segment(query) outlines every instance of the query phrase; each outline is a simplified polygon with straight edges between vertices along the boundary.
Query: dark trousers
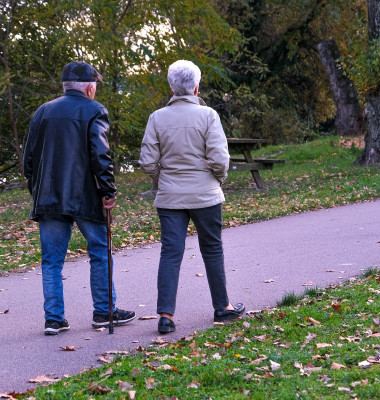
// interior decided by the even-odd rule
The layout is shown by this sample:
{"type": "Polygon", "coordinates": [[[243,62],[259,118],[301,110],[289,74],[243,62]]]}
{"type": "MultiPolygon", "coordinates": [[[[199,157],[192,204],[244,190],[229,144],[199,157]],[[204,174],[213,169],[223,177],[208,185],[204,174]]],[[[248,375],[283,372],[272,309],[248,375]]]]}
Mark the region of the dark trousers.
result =
{"type": "Polygon", "coordinates": [[[161,240],[162,246],[158,274],[157,286],[158,290],[157,311],[158,314],[163,313],[174,315],[175,310],[180,268],[184,253],[187,228],[191,218],[197,230],[200,249],[205,266],[214,309],[224,309],[229,303],[226,287],[226,282],[224,266],[224,259],[221,235],[222,231],[222,212],[221,203],[211,207],[195,209],[169,209],[157,208],[158,213],[161,225],[161,240]]]}

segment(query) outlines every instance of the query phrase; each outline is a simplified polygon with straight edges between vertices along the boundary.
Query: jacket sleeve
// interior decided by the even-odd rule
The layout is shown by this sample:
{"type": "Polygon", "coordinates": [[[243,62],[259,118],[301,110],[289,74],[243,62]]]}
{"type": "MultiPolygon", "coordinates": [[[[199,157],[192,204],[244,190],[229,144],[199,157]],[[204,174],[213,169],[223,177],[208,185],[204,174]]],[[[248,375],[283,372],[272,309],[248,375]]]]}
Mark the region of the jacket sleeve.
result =
{"type": "Polygon", "coordinates": [[[107,140],[107,135],[109,132],[109,120],[107,111],[104,107],[99,110],[96,116],[92,122],[89,129],[90,157],[91,168],[94,174],[101,196],[114,197],[117,190],[114,181],[113,167],[108,139],[107,140]]]}
{"type": "Polygon", "coordinates": [[[43,106],[41,106],[35,113],[31,120],[29,130],[28,136],[24,151],[23,160],[23,172],[27,182],[27,187],[31,195],[32,194],[33,186],[32,178],[33,176],[33,153],[38,133],[38,129],[41,118],[43,114],[43,106]]]}
{"type": "Polygon", "coordinates": [[[227,140],[219,116],[215,110],[211,110],[208,119],[208,130],[206,134],[206,156],[210,167],[215,177],[222,183],[226,179],[229,166],[229,154],[227,140]]]}
{"type": "Polygon", "coordinates": [[[154,124],[154,113],[149,118],[146,128],[142,143],[139,162],[142,171],[151,177],[154,183],[157,183],[159,177],[160,171],[160,146],[154,124]]]}

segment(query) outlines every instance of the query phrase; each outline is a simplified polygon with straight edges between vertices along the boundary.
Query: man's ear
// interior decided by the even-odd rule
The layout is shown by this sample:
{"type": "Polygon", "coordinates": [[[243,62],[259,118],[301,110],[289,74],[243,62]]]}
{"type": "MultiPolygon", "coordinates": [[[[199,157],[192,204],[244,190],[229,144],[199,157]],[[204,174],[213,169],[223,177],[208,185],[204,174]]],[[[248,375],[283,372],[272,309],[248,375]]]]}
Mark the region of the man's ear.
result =
{"type": "Polygon", "coordinates": [[[197,85],[194,90],[194,96],[197,96],[199,91],[199,85],[197,85]]]}

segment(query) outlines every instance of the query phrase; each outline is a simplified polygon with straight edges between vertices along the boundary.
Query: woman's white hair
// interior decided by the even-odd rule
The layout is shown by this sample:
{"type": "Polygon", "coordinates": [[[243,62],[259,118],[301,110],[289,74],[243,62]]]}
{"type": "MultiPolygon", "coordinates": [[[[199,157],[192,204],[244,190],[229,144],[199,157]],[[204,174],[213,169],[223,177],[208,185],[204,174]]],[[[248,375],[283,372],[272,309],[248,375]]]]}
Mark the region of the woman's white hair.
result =
{"type": "Polygon", "coordinates": [[[87,87],[90,85],[95,85],[96,87],[96,82],[86,82],[68,81],[64,81],[63,83],[62,81],[64,93],[65,92],[71,89],[83,91],[83,92],[86,91],[87,87]]]}
{"type": "Polygon", "coordinates": [[[198,86],[201,78],[201,72],[198,66],[196,66],[193,62],[185,60],[179,60],[170,65],[168,72],[168,81],[171,88],[175,96],[190,95],[194,95],[195,88],[198,86]]]}

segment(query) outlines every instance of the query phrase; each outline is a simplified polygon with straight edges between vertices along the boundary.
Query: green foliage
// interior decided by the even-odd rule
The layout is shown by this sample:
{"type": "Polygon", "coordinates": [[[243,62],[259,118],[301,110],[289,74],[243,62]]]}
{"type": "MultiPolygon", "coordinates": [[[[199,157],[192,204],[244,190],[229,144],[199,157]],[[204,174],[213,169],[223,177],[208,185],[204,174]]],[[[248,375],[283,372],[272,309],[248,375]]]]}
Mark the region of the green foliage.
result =
{"type": "Polygon", "coordinates": [[[58,0],[32,1],[12,0],[3,5],[0,20],[0,35],[4,44],[0,51],[0,125],[2,149],[0,164],[13,157],[16,146],[9,118],[9,106],[12,99],[20,138],[20,147],[24,144],[31,115],[41,103],[61,95],[60,73],[64,65],[74,59],[87,61],[95,66],[103,76],[104,82],[99,86],[96,99],[105,104],[109,111],[111,120],[110,142],[117,164],[122,161],[136,158],[149,113],[164,105],[170,97],[170,92],[166,79],[167,68],[174,61],[180,58],[191,59],[202,68],[204,82],[223,82],[226,78],[225,70],[221,69],[217,57],[236,49],[239,38],[237,31],[229,27],[206,0],[141,1],[137,2],[112,0],[81,1],[58,0]],[[8,59],[10,74],[5,74],[4,54],[8,59]],[[13,93],[10,100],[7,87],[12,87],[13,93]],[[212,48],[214,56],[210,55],[212,48]]]}
{"type": "Polygon", "coordinates": [[[349,42],[349,46],[350,54],[341,61],[342,68],[349,72],[351,78],[360,92],[365,95],[366,94],[377,93],[380,88],[380,38],[372,40],[371,42],[366,45],[362,36],[357,35],[354,39],[349,42]]]}

